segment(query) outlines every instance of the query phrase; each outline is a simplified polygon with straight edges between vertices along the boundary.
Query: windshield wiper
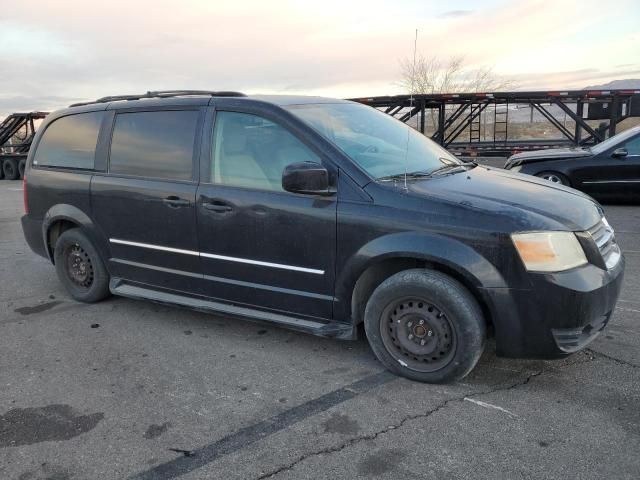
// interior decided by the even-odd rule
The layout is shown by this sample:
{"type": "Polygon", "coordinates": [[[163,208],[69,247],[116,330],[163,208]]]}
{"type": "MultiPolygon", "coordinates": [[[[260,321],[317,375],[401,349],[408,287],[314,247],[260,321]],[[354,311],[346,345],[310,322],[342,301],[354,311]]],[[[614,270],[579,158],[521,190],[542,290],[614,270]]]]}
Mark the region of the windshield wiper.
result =
{"type": "Polygon", "coordinates": [[[464,164],[450,163],[449,164],[445,164],[431,171],[417,171],[404,173],[402,172],[377,178],[376,181],[388,181],[402,179],[406,176],[407,179],[428,178],[442,174],[446,171],[453,173],[451,170],[458,169],[464,170],[473,168],[478,164],[472,163],[464,164]]]}
{"type": "Polygon", "coordinates": [[[385,176],[377,178],[376,181],[388,181],[400,179],[406,178],[411,179],[426,177],[430,177],[432,172],[422,171],[416,171],[414,172],[409,172],[405,173],[403,172],[395,174],[385,176]]]}
{"type": "Polygon", "coordinates": [[[451,173],[455,173],[451,170],[455,170],[462,169],[463,171],[468,168],[472,168],[476,166],[476,165],[472,163],[470,164],[446,164],[439,167],[431,171],[429,175],[438,175],[443,174],[446,172],[451,173]]]}

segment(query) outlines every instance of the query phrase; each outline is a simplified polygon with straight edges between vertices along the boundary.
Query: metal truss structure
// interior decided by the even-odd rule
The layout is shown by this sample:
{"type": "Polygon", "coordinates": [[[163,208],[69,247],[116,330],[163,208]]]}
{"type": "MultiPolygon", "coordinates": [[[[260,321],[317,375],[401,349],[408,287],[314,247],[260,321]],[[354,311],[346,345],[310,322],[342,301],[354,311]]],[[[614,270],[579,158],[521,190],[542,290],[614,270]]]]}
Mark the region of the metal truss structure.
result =
{"type": "Polygon", "coordinates": [[[616,133],[616,126],[628,117],[640,117],[640,90],[574,90],[570,91],[552,91],[426,94],[355,98],[351,100],[372,106],[404,122],[413,123],[416,128],[446,148],[460,154],[483,155],[507,155],[518,151],[567,146],[586,146],[595,144],[616,133]],[[531,108],[531,118],[535,111],[550,123],[557,131],[558,135],[554,138],[536,139],[519,139],[509,135],[509,113],[516,106],[531,108]],[[432,119],[430,133],[426,129],[428,118],[432,119]],[[487,123],[493,126],[487,139],[487,123]],[[594,126],[590,120],[600,120],[599,126],[594,126]],[[569,119],[570,126],[566,125],[565,119],[569,119]],[[484,136],[480,134],[484,127],[484,136]]]}
{"type": "Polygon", "coordinates": [[[28,113],[14,113],[6,117],[0,124],[0,154],[6,155],[13,154],[24,154],[28,152],[36,130],[35,121],[42,119],[49,113],[46,112],[32,112],[28,113]]]}

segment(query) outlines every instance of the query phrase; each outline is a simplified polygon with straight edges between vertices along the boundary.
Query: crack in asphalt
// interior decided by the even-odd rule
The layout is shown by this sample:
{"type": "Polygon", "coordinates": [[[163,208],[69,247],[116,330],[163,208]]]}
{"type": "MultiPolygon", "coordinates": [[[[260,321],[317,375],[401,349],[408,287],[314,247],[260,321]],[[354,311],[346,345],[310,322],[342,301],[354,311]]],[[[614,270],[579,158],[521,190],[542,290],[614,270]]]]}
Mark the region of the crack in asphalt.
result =
{"type": "Polygon", "coordinates": [[[617,364],[629,366],[633,368],[640,368],[640,365],[624,360],[614,357],[610,355],[587,348],[584,351],[589,353],[597,357],[603,358],[611,361],[617,364]]]}
{"type": "Polygon", "coordinates": [[[192,454],[186,456],[183,449],[180,449],[181,456],[129,477],[130,480],[168,480],[184,475],[211,463],[224,456],[245,448],[291,426],[357,397],[373,389],[399,378],[391,372],[384,370],[364,377],[354,382],[281,412],[257,423],[250,425],[207,445],[195,449],[185,450],[192,454]]]}
{"type": "MultiPolygon", "coordinates": [[[[464,398],[473,398],[479,396],[501,391],[506,391],[518,388],[528,384],[533,378],[537,377],[550,370],[541,369],[528,375],[525,379],[506,386],[495,386],[487,390],[454,397],[446,400],[430,410],[421,414],[405,416],[398,424],[389,426],[376,432],[351,438],[342,444],[329,447],[299,456],[296,460],[271,471],[258,476],[255,480],[263,480],[274,477],[283,472],[291,470],[299,464],[312,457],[327,454],[336,453],[360,442],[374,440],[379,436],[402,427],[408,422],[413,420],[426,418],[445,408],[451,403],[464,401],[464,398]]],[[[560,370],[578,365],[585,364],[593,361],[593,357],[586,356],[587,348],[580,353],[586,358],[580,359],[578,354],[575,356],[576,360],[571,362],[567,362],[560,366],[555,368],[555,370],[560,370]]]]}
{"type": "Polygon", "coordinates": [[[340,444],[325,448],[299,456],[297,459],[270,472],[265,473],[256,478],[256,480],[263,480],[274,477],[283,472],[291,470],[301,463],[312,457],[339,452],[347,448],[363,441],[371,441],[384,434],[402,427],[407,423],[414,420],[427,418],[445,408],[451,403],[456,402],[461,402],[466,398],[471,398],[496,392],[502,391],[506,391],[521,387],[528,384],[532,379],[544,373],[544,368],[528,375],[525,379],[510,385],[491,388],[487,390],[458,396],[445,400],[430,410],[420,414],[410,415],[406,416],[397,424],[388,426],[375,432],[354,437],[340,444]]]}

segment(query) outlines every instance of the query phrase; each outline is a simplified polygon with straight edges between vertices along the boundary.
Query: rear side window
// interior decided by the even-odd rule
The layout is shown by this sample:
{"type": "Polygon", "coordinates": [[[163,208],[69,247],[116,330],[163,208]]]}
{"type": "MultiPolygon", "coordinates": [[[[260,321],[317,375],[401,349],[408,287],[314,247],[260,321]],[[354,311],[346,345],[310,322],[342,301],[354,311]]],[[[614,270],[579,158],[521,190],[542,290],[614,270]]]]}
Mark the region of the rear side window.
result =
{"type": "Polygon", "coordinates": [[[104,112],[91,112],[66,116],[53,121],[47,128],[40,141],[34,156],[33,165],[41,166],[84,169],[94,169],[96,147],[100,126],[104,112]]]}
{"type": "Polygon", "coordinates": [[[199,111],[154,111],[117,114],[112,139],[110,155],[110,172],[114,173],[153,178],[188,180],[192,179],[193,153],[199,111]]]}

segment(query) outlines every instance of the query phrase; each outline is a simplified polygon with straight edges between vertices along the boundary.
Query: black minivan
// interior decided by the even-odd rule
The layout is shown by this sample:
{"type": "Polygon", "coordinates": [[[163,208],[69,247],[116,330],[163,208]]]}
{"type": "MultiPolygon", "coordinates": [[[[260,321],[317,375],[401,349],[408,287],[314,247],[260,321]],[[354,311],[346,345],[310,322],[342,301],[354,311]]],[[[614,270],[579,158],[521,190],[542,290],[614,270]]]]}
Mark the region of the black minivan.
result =
{"type": "Polygon", "coordinates": [[[429,382],[459,380],[472,370],[485,347],[487,334],[495,336],[497,354],[504,357],[559,358],[583,348],[603,330],[612,315],[622,284],[624,259],[599,204],[578,191],[537,178],[462,162],[412,128],[373,108],[349,101],[299,96],[246,96],[235,92],[167,91],[101,99],[50,114],[39,129],[29,154],[24,190],[26,215],[21,219],[25,236],[33,251],[51,260],[61,281],[74,299],[91,303],[115,294],[268,322],[313,334],[354,340],[361,322],[375,355],[386,367],[408,378],[429,382]]]}

